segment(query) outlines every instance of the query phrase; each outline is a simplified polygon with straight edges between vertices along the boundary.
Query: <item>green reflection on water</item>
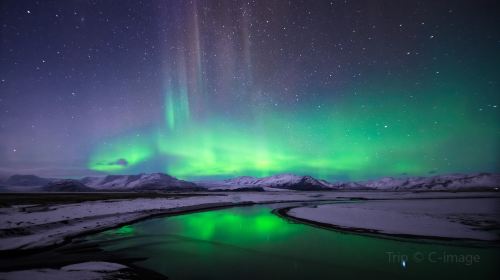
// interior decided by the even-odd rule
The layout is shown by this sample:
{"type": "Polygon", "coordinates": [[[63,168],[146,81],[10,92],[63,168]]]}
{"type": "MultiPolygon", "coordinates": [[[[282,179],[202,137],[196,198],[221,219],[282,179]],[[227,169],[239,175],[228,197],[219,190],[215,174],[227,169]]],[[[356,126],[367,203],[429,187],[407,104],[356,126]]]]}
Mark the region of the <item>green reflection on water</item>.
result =
{"type": "Polygon", "coordinates": [[[270,206],[252,206],[189,214],[172,217],[152,219],[89,237],[91,241],[109,241],[100,243],[104,250],[122,256],[148,258],[138,264],[163,274],[172,279],[236,279],[338,279],[368,277],[384,277],[388,279],[419,279],[427,277],[438,277],[460,279],[483,279],[494,278],[499,254],[496,248],[472,248],[400,241],[329,231],[300,224],[290,223],[272,214],[270,206]],[[471,265],[434,259],[429,260],[428,255],[439,256],[444,254],[462,256],[479,255],[480,261],[471,265]]]}
{"type": "Polygon", "coordinates": [[[133,226],[129,225],[125,225],[117,229],[105,232],[108,234],[115,235],[119,235],[124,236],[133,235],[135,231],[135,229],[133,226]]]}
{"type": "MultiPolygon", "coordinates": [[[[243,215],[229,211],[212,211],[183,216],[181,223],[183,235],[203,240],[216,240],[223,237],[226,241],[238,242],[244,240],[248,242],[250,238],[256,241],[260,239],[267,239],[271,231],[275,237],[286,238],[291,232],[293,228],[283,226],[283,220],[274,215],[269,215],[269,209],[262,208],[249,215],[243,215]]],[[[168,224],[171,221],[165,220],[168,224]]]]}

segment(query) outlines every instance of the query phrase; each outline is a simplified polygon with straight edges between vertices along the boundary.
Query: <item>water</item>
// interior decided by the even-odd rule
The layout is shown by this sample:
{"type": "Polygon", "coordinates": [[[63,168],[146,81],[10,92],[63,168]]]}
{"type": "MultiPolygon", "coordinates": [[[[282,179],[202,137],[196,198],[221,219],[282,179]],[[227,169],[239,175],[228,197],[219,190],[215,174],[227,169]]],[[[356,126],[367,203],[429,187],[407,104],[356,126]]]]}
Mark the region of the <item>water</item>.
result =
{"type": "Polygon", "coordinates": [[[337,232],[289,222],[271,213],[272,208],[284,206],[281,204],[240,207],[168,217],[151,219],[87,237],[86,242],[98,244],[104,250],[121,257],[141,257],[147,259],[136,264],[174,279],[337,279],[368,277],[372,278],[405,279],[437,278],[442,277],[460,279],[482,279],[495,278],[499,257],[498,248],[476,248],[401,241],[337,232]]]}

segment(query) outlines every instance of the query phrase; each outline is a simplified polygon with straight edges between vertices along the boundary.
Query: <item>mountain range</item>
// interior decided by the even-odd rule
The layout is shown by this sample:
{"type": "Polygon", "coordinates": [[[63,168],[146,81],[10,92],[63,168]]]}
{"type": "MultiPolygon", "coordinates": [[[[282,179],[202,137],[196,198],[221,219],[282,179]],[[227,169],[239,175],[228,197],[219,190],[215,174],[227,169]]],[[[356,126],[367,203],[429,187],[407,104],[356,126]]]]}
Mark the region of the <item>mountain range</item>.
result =
{"type": "Polygon", "coordinates": [[[379,179],[363,181],[335,182],[330,182],[313,178],[309,176],[299,176],[291,174],[283,174],[260,178],[246,176],[229,179],[217,182],[204,183],[210,189],[234,189],[240,187],[254,188],[258,187],[267,190],[285,189],[290,190],[371,190],[394,191],[402,190],[415,191],[444,191],[448,190],[453,191],[465,191],[474,190],[478,191],[487,190],[497,190],[500,186],[500,174],[484,173],[478,173],[474,174],[460,174],[438,175],[427,177],[384,177],[379,179]]]}
{"type": "Polygon", "coordinates": [[[41,186],[46,184],[54,180],[54,179],[49,178],[45,178],[39,177],[35,175],[13,175],[9,177],[3,182],[5,185],[16,186],[41,186]]]}
{"type": "Polygon", "coordinates": [[[195,183],[184,181],[163,173],[156,173],[146,174],[142,173],[137,175],[109,175],[102,177],[84,177],[79,181],[89,187],[100,190],[104,189],[107,190],[150,190],[154,189],[171,190],[192,190],[201,189],[195,183]]]}
{"type": "Polygon", "coordinates": [[[385,177],[380,179],[357,182],[343,182],[333,183],[331,187],[338,189],[348,189],[385,190],[416,190],[420,191],[431,190],[444,191],[473,190],[477,191],[484,190],[497,190],[500,186],[500,174],[484,173],[477,173],[473,174],[460,174],[438,175],[427,177],[385,177]]]}
{"type": "Polygon", "coordinates": [[[279,174],[277,175],[260,178],[245,176],[228,179],[218,182],[212,182],[198,183],[201,185],[213,190],[219,189],[222,190],[232,190],[244,187],[249,188],[260,188],[267,191],[278,190],[300,190],[305,191],[309,190],[313,191],[322,190],[331,190],[332,188],[331,184],[323,180],[319,180],[309,176],[300,176],[292,174],[279,174]]]}
{"type": "Polygon", "coordinates": [[[314,178],[310,176],[300,176],[292,174],[282,174],[261,178],[246,176],[218,181],[207,181],[194,183],[178,179],[163,173],[156,173],[146,174],[142,173],[135,175],[110,175],[99,177],[85,177],[81,179],[58,179],[44,178],[33,175],[13,175],[1,183],[8,187],[16,187],[18,191],[29,187],[44,191],[126,191],[154,190],[179,191],[306,191],[349,190],[409,191],[497,191],[500,187],[500,174],[485,173],[438,175],[426,177],[386,177],[374,180],[339,182],[330,182],[314,178]]]}

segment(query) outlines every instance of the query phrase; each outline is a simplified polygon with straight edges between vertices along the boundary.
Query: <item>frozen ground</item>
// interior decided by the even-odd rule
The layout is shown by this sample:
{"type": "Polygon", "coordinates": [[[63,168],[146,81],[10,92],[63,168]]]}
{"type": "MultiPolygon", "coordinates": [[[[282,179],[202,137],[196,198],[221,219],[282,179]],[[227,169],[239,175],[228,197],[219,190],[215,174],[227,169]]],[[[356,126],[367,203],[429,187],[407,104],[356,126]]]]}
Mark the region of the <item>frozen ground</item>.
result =
{"type": "MultiPolygon", "coordinates": [[[[246,192],[244,193],[220,193],[214,196],[198,196],[171,198],[145,198],[95,201],[44,206],[28,205],[16,205],[9,207],[0,208],[0,252],[7,250],[20,250],[40,248],[61,243],[68,238],[85,233],[102,230],[157,214],[170,213],[178,213],[184,211],[202,209],[218,206],[236,205],[247,203],[255,203],[322,200],[331,200],[341,198],[392,199],[449,197],[489,197],[499,195],[495,193],[422,193],[380,192],[259,192],[252,193],[246,192]]],[[[362,204],[357,203],[344,206],[352,208],[341,208],[342,213],[368,213],[371,217],[385,215],[390,211],[369,213],[371,210],[362,204]]],[[[332,215],[329,211],[323,212],[324,208],[318,208],[322,211],[312,209],[300,210],[312,215],[312,211],[320,217],[337,217],[341,219],[343,215],[332,215]]],[[[405,205],[405,201],[399,205],[405,205]]]]}
{"type": "Polygon", "coordinates": [[[500,226],[500,198],[470,198],[466,199],[421,199],[377,201],[367,201],[321,205],[314,207],[305,207],[293,208],[288,211],[289,216],[330,225],[335,228],[398,235],[409,235],[427,237],[485,240],[490,241],[499,240],[500,226]]]}
{"type": "Polygon", "coordinates": [[[43,279],[60,280],[72,279],[73,280],[86,280],[109,279],[122,279],[120,271],[129,268],[120,264],[105,262],[87,262],[85,263],[81,263],[65,266],[58,269],[40,269],[24,270],[5,273],[0,273],[0,279],[11,280],[43,279]]]}
{"type": "Polygon", "coordinates": [[[38,248],[62,243],[66,238],[84,233],[108,228],[157,214],[187,211],[210,207],[241,204],[246,203],[327,199],[333,199],[336,195],[330,194],[296,193],[278,194],[251,193],[223,194],[213,196],[196,196],[176,198],[145,198],[114,200],[92,201],[77,203],[53,205],[41,207],[34,205],[21,205],[5,208],[0,208],[0,250],[27,249],[38,248]]]}

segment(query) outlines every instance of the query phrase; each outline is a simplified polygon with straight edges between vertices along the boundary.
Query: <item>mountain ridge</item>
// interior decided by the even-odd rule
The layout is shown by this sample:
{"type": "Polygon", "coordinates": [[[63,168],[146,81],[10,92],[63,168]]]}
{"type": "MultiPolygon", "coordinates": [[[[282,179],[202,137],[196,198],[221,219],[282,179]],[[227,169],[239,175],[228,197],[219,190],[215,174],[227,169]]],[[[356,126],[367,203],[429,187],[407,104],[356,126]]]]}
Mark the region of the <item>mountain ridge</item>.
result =
{"type": "Polygon", "coordinates": [[[397,191],[406,190],[410,191],[425,190],[445,191],[448,190],[454,191],[461,190],[497,190],[500,188],[500,174],[492,173],[483,173],[457,174],[449,174],[428,176],[398,177],[384,177],[372,180],[329,182],[325,180],[317,179],[310,176],[300,176],[292,174],[281,174],[260,178],[248,176],[244,176],[228,179],[218,182],[205,183],[205,186],[212,189],[223,189],[231,186],[234,190],[236,186],[299,190],[364,190],[397,191]]]}
{"type": "Polygon", "coordinates": [[[287,173],[283,174],[279,174],[271,176],[260,178],[248,176],[243,176],[224,180],[221,185],[243,185],[247,187],[274,188],[275,189],[303,190],[326,190],[330,189],[329,183],[323,180],[320,180],[307,175],[303,176],[287,173]]]}
{"type": "Polygon", "coordinates": [[[87,188],[98,191],[104,190],[108,191],[139,190],[167,190],[190,191],[196,190],[223,191],[309,191],[338,190],[339,191],[360,190],[391,191],[497,191],[500,187],[500,174],[492,173],[449,174],[428,176],[386,177],[371,180],[357,181],[346,181],[330,182],[305,175],[304,176],[287,173],[264,177],[241,176],[220,181],[191,182],[179,179],[164,173],[141,173],[132,175],[107,175],[99,177],[84,177],[80,179],[56,179],[39,177],[34,175],[12,175],[2,183],[8,186],[15,186],[24,188],[45,186],[45,190],[50,190],[54,191],[58,189],[78,190],[87,188]],[[65,180],[65,184],[60,184],[65,180]]]}
{"type": "Polygon", "coordinates": [[[79,181],[92,188],[100,190],[104,189],[108,190],[129,189],[137,190],[170,189],[195,189],[199,187],[194,183],[178,179],[167,174],[161,173],[142,173],[134,175],[108,175],[101,177],[84,177],[79,181]]]}

